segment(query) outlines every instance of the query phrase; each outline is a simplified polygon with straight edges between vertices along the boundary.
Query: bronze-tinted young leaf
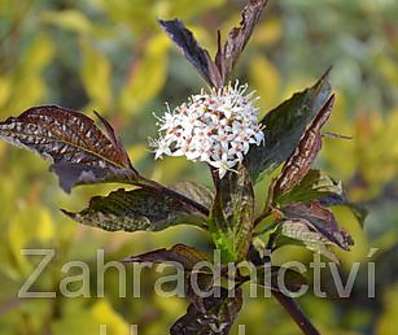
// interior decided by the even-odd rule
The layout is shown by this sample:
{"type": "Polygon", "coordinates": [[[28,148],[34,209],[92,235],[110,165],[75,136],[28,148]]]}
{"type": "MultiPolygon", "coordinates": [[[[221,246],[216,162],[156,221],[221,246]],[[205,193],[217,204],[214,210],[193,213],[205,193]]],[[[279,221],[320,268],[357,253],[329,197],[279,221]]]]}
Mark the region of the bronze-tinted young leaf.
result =
{"type": "Polygon", "coordinates": [[[265,140],[264,145],[258,146],[252,146],[246,158],[245,164],[254,182],[264,173],[270,172],[291,156],[298,144],[308,126],[328,100],[331,93],[331,87],[328,81],[328,70],[314,86],[294,95],[288,100],[284,102],[266,115],[261,122],[264,127],[265,140]]]}
{"type": "Polygon", "coordinates": [[[236,172],[230,172],[220,180],[217,186],[217,191],[210,217],[209,224],[213,239],[216,245],[221,251],[223,256],[225,256],[225,261],[239,261],[245,257],[250,246],[253,227],[254,203],[254,192],[250,177],[242,164],[236,172]]]}
{"type": "Polygon", "coordinates": [[[239,57],[243,51],[251,36],[255,27],[260,20],[263,10],[269,0],[249,0],[248,3],[241,12],[241,18],[240,26],[233,28],[228,37],[226,43],[222,47],[219,35],[219,42],[218,51],[216,57],[216,63],[220,71],[224,83],[226,81],[239,57]]]}
{"type": "Polygon", "coordinates": [[[200,204],[206,208],[210,209],[213,203],[214,199],[214,195],[212,191],[206,187],[192,182],[187,181],[178,183],[172,187],[172,189],[185,196],[191,199],[200,204]]]}
{"type": "Polygon", "coordinates": [[[191,31],[187,29],[183,23],[180,20],[177,19],[173,20],[159,20],[160,24],[163,29],[172,39],[182,52],[186,58],[195,68],[210,86],[218,87],[222,87],[222,83],[221,76],[217,67],[211,58],[207,50],[203,49],[195,39],[191,31]]]}
{"type": "Polygon", "coordinates": [[[335,99],[333,94],[318,113],[313,121],[309,125],[299,142],[297,147],[293,153],[286,162],[283,167],[282,171],[274,185],[274,196],[277,195],[283,194],[289,191],[301,181],[307,174],[310,169],[311,165],[315,159],[321,148],[322,144],[321,128],[326,123],[330,116],[335,99]]]}
{"type": "Polygon", "coordinates": [[[171,335],[228,335],[231,328],[242,306],[243,299],[241,289],[236,289],[233,293],[224,288],[220,288],[220,297],[211,296],[203,299],[200,310],[195,304],[189,305],[187,313],[183,316],[171,327],[170,332],[171,335]]]}
{"type": "Polygon", "coordinates": [[[346,250],[348,250],[353,245],[353,241],[350,235],[349,235],[343,230],[339,228],[332,212],[328,209],[324,207],[317,201],[312,202],[307,204],[303,203],[299,203],[291,204],[283,208],[282,211],[289,220],[299,219],[297,220],[304,220],[311,229],[316,231],[326,239],[346,250]]]}
{"type": "Polygon", "coordinates": [[[78,213],[73,213],[63,210],[64,213],[76,221],[85,225],[96,227],[109,231],[116,231],[123,230],[129,232],[140,231],[158,231],[180,224],[190,224],[203,227],[205,224],[206,217],[194,208],[189,206],[185,203],[165,194],[147,189],[138,189],[131,191],[126,191],[122,188],[104,197],[95,197],[91,199],[89,207],[78,213]]]}
{"type": "Polygon", "coordinates": [[[123,182],[135,180],[138,176],[137,172],[132,166],[125,150],[116,136],[111,126],[100,116],[100,120],[106,129],[106,135],[95,125],[94,121],[81,113],[57,106],[40,106],[29,109],[18,117],[12,117],[0,123],[0,138],[14,144],[35,152],[48,159],[53,163],[51,168],[58,175],[62,188],[68,192],[74,185],[107,182],[123,182]]]}

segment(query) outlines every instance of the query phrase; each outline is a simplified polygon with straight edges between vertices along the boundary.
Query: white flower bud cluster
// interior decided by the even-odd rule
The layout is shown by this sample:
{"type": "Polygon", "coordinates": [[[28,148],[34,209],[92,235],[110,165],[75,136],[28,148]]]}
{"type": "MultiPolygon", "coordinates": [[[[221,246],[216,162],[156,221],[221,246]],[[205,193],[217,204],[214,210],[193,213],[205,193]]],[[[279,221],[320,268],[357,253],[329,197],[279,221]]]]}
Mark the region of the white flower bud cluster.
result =
{"type": "Polygon", "coordinates": [[[240,85],[238,81],[233,85],[230,84],[220,90],[213,90],[208,94],[203,91],[199,94],[191,97],[188,102],[181,105],[172,112],[169,107],[163,118],[159,118],[159,130],[162,136],[153,143],[155,150],[155,160],[165,155],[172,156],[185,156],[188,160],[205,162],[217,169],[221,179],[229,169],[230,170],[243,160],[244,156],[248,153],[250,144],[260,145],[264,140],[264,134],[257,121],[258,109],[255,105],[256,98],[253,93],[246,94],[249,85],[240,85]]]}

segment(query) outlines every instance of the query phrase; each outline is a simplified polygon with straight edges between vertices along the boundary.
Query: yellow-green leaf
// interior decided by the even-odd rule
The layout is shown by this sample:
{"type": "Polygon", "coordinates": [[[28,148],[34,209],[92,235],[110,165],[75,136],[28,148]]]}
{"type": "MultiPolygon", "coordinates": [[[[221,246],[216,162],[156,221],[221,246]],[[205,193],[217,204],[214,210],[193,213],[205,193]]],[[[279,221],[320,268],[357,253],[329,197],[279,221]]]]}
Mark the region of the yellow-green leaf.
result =
{"type": "Polygon", "coordinates": [[[279,95],[280,76],[277,69],[270,61],[266,59],[264,55],[254,57],[251,61],[249,72],[250,81],[254,87],[257,91],[258,95],[263,98],[258,102],[264,110],[268,110],[269,108],[273,107],[276,102],[279,95]]]}
{"type": "Polygon", "coordinates": [[[166,53],[167,53],[170,43],[166,35],[164,34],[160,34],[153,37],[147,42],[145,50],[142,57],[136,60],[127,82],[121,93],[119,104],[121,110],[130,114],[135,113],[146,103],[155,97],[163,87],[167,77],[167,67],[168,61],[166,53]]]}
{"type": "Polygon", "coordinates": [[[71,10],[55,11],[46,11],[42,13],[41,17],[43,21],[59,27],[64,29],[79,33],[88,33],[92,32],[93,28],[91,23],[87,17],[83,13],[76,10],[69,9],[71,10]]]}
{"type": "Polygon", "coordinates": [[[100,49],[96,48],[86,39],[81,39],[81,48],[83,60],[83,63],[81,71],[81,75],[84,86],[91,100],[91,103],[103,112],[109,109],[112,97],[111,84],[111,65],[108,59],[100,49]]]}

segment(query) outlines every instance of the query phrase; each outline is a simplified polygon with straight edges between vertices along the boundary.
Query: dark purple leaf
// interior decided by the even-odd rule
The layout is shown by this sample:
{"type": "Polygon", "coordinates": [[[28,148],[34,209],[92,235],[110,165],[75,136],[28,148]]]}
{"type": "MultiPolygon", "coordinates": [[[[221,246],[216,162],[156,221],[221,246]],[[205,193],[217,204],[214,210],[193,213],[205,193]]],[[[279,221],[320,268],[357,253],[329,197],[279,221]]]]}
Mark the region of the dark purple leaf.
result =
{"type": "Polygon", "coordinates": [[[208,260],[208,256],[201,251],[192,247],[182,244],[178,244],[169,249],[164,248],[145,253],[140,255],[128,257],[122,260],[125,263],[154,263],[154,264],[170,262],[176,262],[180,264],[187,270],[192,270],[195,265],[199,262],[208,260]]]}
{"type": "Polygon", "coordinates": [[[203,49],[196,40],[190,30],[188,30],[180,20],[177,19],[173,20],[159,20],[161,26],[164,30],[172,39],[182,52],[186,58],[195,68],[209,85],[215,87],[222,87],[223,85],[219,71],[210,56],[207,50],[203,49]]]}
{"type": "Polygon", "coordinates": [[[334,95],[332,95],[307,128],[299,142],[297,147],[293,153],[286,162],[283,167],[282,171],[277,180],[274,186],[274,190],[273,194],[277,196],[289,191],[300,182],[306,176],[310,169],[312,164],[320,150],[322,145],[321,129],[329,118],[335,101],[334,95]]]}
{"type": "Polygon", "coordinates": [[[258,181],[264,173],[268,173],[274,170],[278,166],[289,158],[294,151],[308,126],[328,100],[331,94],[331,87],[328,81],[329,70],[322,77],[314,86],[294,95],[288,100],[284,102],[266,115],[261,122],[262,126],[264,127],[265,141],[264,145],[258,146],[252,146],[245,160],[245,164],[253,180],[258,181]]]}
{"type": "Polygon", "coordinates": [[[194,267],[200,262],[206,262],[210,265],[207,255],[195,248],[182,244],[178,244],[169,249],[160,249],[139,255],[125,258],[122,262],[127,263],[150,263],[154,264],[165,263],[169,263],[178,267],[181,266],[184,270],[184,280],[185,292],[195,306],[201,310],[203,301],[202,301],[193,288],[191,284],[191,277],[194,272],[196,276],[195,280],[197,284],[203,292],[207,291],[213,284],[213,274],[210,269],[208,272],[204,266],[197,269],[194,267]]]}
{"type": "Polygon", "coordinates": [[[171,335],[227,335],[229,332],[242,306],[243,299],[241,289],[237,289],[232,292],[222,287],[220,297],[211,296],[203,299],[200,310],[195,304],[190,304],[186,314],[182,317],[171,327],[170,332],[171,335]],[[234,293],[229,295],[229,293],[234,293]]]}
{"type": "Polygon", "coordinates": [[[197,210],[183,202],[160,192],[147,189],[138,189],[131,191],[125,191],[123,188],[104,197],[95,197],[91,199],[89,207],[78,213],[73,213],[63,210],[64,213],[74,220],[82,224],[100,228],[109,231],[116,231],[123,230],[129,232],[140,231],[158,231],[180,224],[189,224],[196,225],[201,227],[205,226],[206,217],[197,210]]]}
{"type": "Polygon", "coordinates": [[[248,3],[242,11],[241,15],[242,17],[239,27],[233,28],[228,37],[224,46],[221,45],[220,34],[219,37],[219,45],[216,57],[216,63],[220,71],[224,84],[232,71],[234,66],[249,40],[255,27],[260,20],[263,10],[269,0],[249,0],[248,3]]]}
{"type": "Polygon", "coordinates": [[[307,204],[299,203],[291,204],[283,208],[282,211],[289,220],[303,220],[311,230],[315,230],[323,237],[329,241],[339,246],[345,250],[349,250],[353,243],[352,237],[343,230],[339,228],[332,212],[328,209],[321,206],[319,202],[315,201],[307,204]]]}
{"type": "Polygon", "coordinates": [[[68,192],[75,185],[105,182],[132,182],[138,178],[138,173],[132,166],[125,150],[116,136],[111,126],[103,118],[99,117],[106,131],[106,135],[95,125],[94,121],[83,114],[62,107],[50,106],[44,106],[34,107],[26,111],[18,117],[11,117],[4,122],[0,123],[0,138],[14,144],[35,152],[52,162],[52,170],[58,175],[62,188],[68,192]]]}

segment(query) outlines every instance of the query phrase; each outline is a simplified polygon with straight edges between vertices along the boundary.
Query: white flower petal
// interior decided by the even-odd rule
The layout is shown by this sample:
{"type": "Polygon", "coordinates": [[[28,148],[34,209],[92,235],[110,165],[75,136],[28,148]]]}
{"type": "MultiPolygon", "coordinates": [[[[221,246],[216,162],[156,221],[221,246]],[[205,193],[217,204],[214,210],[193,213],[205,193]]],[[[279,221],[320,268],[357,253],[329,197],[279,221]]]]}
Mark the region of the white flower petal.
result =
{"type": "Polygon", "coordinates": [[[208,94],[202,89],[201,93],[193,96],[172,112],[167,104],[167,111],[162,118],[158,118],[159,122],[159,129],[162,135],[160,139],[153,145],[156,149],[155,154],[156,159],[160,158],[165,155],[174,156],[186,156],[189,160],[206,162],[217,169],[221,179],[229,169],[230,170],[243,160],[250,148],[250,144],[260,145],[265,139],[263,131],[257,122],[258,109],[255,105],[256,97],[254,92],[246,94],[249,85],[241,85],[237,82],[218,90],[213,90],[208,94]]]}

